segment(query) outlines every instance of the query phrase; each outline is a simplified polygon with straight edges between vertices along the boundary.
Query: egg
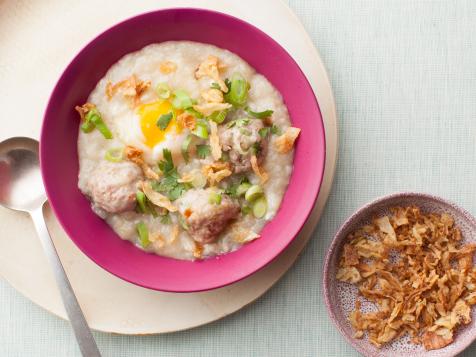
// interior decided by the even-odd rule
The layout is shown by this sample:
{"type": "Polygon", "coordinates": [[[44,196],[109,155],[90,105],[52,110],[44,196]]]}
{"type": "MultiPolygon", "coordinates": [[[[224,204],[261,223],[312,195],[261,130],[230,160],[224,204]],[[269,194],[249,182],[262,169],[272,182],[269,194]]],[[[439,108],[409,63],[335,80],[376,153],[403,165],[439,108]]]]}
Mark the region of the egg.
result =
{"type": "Polygon", "coordinates": [[[163,149],[169,149],[176,164],[183,159],[181,153],[181,146],[189,131],[180,126],[176,119],[183,111],[175,109],[169,101],[165,100],[159,100],[140,105],[136,108],[129,111],[116,120],[118,137],[127,145],[131,145],[139,148],[143,150],[145,159],[152,165],[163,158],[163,149]],[[160,117],[171,113],[172,117],[164,131],[157,124],[160,117]]]}

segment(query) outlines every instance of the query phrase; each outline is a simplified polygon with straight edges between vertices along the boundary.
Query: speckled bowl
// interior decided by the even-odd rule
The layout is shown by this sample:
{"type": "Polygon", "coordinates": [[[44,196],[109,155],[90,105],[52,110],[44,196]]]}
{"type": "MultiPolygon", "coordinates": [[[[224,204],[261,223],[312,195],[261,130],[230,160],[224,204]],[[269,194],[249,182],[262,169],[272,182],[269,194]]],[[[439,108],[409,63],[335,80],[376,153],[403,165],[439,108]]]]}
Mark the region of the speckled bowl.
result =
{"type": "Polygon", "coordinates": [[[458,329],[453,343],[444,348],[438,350],[426,351],[422,346],[411,344],[408,338],[403,337],[379,350],[365,338],[357,339],[353,337],[354,332],[348,321],[349,314],[353,309],[357,294],[357,288],[353,285],[337,281],[335,277],[342,248],[348,234],[364,224],[369,223],[372,217],[388,214],[391,207],[400,206],[416,205],[426,212],[448,213],[454,217],[456,224],[461,230],[465,242],[476,242],[476,219],[468,212],[447,200],[427,194],[417,193],[397,193],[377,199],[361,208],[346,220],[335,236],[327,253],[325,261],[323,279],[323,289],[325,301],[330,316],[339,331],[353,347],[365,356],[379,357],[390,356],[394,357],[405,356],[419,357],[454,356],[461,352],[476,339],[476,309],[472,308],[472,322],[468,325],[458,329]]]}

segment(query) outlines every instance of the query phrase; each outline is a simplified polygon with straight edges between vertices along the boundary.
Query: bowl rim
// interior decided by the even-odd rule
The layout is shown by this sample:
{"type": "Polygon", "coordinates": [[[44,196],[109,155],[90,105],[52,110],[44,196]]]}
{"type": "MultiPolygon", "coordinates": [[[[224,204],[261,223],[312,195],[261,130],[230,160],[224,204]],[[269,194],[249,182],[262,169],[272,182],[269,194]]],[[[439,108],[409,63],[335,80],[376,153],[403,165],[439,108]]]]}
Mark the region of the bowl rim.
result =
{"type": "MultiPolygon", "coordinates": [[[[322,280],[322,292],[327,312],[334,325],[340,333],[350,345],[354,347],[357,351],[365,356],[374,357],[381,356],[378,354],[372,354],[357,344],[354,338],[352,338],[345,333],[335,314],[335,309],[330,299],[330,288],[329,283],[331,278],[330,273],[331,266],[330,262],[332,257],[341,251],[337,249],[345,238],[343,234],[355,219],[361,215],[366,211],[379,204],[389,200],[401,197],[413,197],[428,200],[432,200],[445,205],[450,206],[467,218],[476,227],[476,218],[468,211],[452,201],[434,194],[411,191],[403,191],[378,197],[370,201],[359,208],[344,221],[334,236],[331,243],[328,248],[324,261],[322,280]]],[[[458,355],[473,343],[476,339],[476,328],[471,339],[457,347],[455,352],[449,353],[445,356],[452,357],[458,355]]]]}
{"type": "MultiPolygon", "coordinates": [[[[188,293],[212,290],[233,284],[250,276],[267,266],[279,256],[295,239],[308,219],[314,207],[321,188],[326,166],[326,135],[320,107],[314,91],[306,76],[298,64],[283,46],[262,30],[250,23],[234,16],[221,12],[207,9],[190,7],[173,7],[171,8],[147,11],[126,18],[108,27],[90,40],[75,54],[61,73],[50,94],[43,116],[40,138],[40,166],[45,188],[52,210],[68,237],[81,251],[86,256],[101,268],[123,280],[136,285],[153,290],[158,291],[181,293],[188,293]],[[322,152],[323,158],[317,182],[313,187],[312,196],[308,209],[303,215],[304,219],[296,225],[295,229],[288,234],[289,238],[276,252],[260,262],[259,266],[236,278],[231,278],[226,281],[213,284],[200,288],[158,288],[142,282],[129,279],[110,268],[106,265],[99,262],[87,253],[74,237],[75,235],[65,222],[61,213],[57,211],[53,202],[50,198],[53,192],[47,183],[44,167],[45,153],[43,149],[44,138],[46,134],[44,125],[60,86],[67,74],[87,49],[95,45],[97,41],[128,22],[144,16],[149,16],[158,13],[176,12],[178,11],[203,13],[223,17],[230,21],[237,22],[257,33],[271,42],[295,65],[298,72],[302,76],[305,89],[312,93],[313,101],[320,114],[320,118],[314,118],[316,125],[321,127],[322,135],[322,152]]],[[[276,219],[275,216],[270,222],[276,219]]]]}

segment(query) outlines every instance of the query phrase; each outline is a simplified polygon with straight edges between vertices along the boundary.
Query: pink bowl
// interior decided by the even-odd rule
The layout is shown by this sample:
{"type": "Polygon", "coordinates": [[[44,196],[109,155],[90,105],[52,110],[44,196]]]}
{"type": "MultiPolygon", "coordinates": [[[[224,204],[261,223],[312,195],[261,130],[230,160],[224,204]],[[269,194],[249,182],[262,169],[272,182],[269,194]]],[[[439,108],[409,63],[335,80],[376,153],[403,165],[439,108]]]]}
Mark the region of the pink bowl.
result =
{"type": "Polygon", "coordinates": [[[221,13],[196,9],[169,9],[142,14],[120,23],[102,33],[88,44],[72,61],[62,75],[53,91],[45,113],[40,142],[40,159],[43,178],[50,203],[58,219],[67,233],[84,254],[110,273],[135,284],[157,290],[177,292],[191,292],[217,288],[240,280],[262,268],[283,251],[298,233],[311,211],[319,190],[324,171],[325,153],[325,135],[320,111],[311,87],[297,64],[284,49],[262,31],[243,21],[221,13]],[[89,202],[77,188],[78,162],[77,145],[78,119],[73,107],[78,104],[85,102],[89,94],[108,69],[125,54],[138,50],[149,44],[169,40],[189,40],[212,44],[237,53],[259,72],[266,76],[282,94],[294,125],[303,129],[295,151],[294,170],[288,188],[277,216],[263,229],[261,238],[232,253],[199,262],[190,262],[161,257],[141,251],[128,242],[120,239],[106,223],[92,212],[89,202]]]}

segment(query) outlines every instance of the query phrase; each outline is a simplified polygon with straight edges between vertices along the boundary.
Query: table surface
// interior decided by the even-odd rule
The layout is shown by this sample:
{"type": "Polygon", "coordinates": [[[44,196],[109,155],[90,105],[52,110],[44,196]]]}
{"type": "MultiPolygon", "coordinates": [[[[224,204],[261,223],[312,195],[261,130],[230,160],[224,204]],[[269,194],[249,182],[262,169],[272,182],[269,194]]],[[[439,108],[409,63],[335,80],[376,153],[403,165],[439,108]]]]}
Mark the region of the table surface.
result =
{"type": "MultiPolygon", "coordinates": [[[[340,149],[334,186],[322,219],[302,257],[277,285],[255,303],[239,312],[212,324],[188,331],[160,336],[122,336],[94,333],[104,356],[326,356],[354,356],[358,355],[342,338],[329,320],[323,301],[320,281],[324,256],[333,235],[345,218],[367,201],[389,193],[408,190],[429,192],[451,199],[476,215],[476,199],[473,195],[472,183],[476,181],[476,44],[474,40],[476,2],[469,0],[440,1],[410,0],[325,1],[307,0],[288,0],[289,4],[304,23],[327,66],[336,99],[339,121],[340,149]]],[[[19,294],[4,281],[0,281],[0,356],[80,356],[69,323],[50,315],[19,294]]],[[[476,343],[461,356],[476,355],[476,343]]],[[[0,0],[0,13],[5,3],[0,0]]]]}

